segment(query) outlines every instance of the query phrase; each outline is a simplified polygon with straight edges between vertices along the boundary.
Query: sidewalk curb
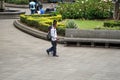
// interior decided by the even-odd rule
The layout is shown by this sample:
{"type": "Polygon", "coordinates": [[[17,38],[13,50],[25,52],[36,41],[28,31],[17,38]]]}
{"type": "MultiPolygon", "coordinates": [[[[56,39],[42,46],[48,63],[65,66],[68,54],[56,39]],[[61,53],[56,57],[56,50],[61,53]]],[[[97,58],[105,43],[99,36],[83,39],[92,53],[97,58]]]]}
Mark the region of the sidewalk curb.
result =
{"type": "MultiPolygon", "coordinates": [[[[31,35],[38,38],[42,39],[47,40],[47,36],[46,38],[47,34],[47,33],[34,29],[27,26],[21,23],[20,22],[19,20],[15,20],[13,23],[14,26],[22,31],[31,35]]],[[[59,38],[58,44],[59,43],[63,44],[64,43],[64,39],[63,41],[64,37],[60,37],[59,35],[58,39],[59,38]]]]}

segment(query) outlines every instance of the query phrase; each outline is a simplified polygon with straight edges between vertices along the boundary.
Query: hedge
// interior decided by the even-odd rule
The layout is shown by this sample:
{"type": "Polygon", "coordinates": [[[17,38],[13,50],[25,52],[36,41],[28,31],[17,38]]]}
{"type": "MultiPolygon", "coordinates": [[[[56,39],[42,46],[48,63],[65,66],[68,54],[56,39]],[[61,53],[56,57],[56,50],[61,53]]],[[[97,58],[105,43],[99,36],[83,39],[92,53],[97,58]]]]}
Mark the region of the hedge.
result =
{"type": "Polygon", "coordinates": [[[39,30],[46,32],[48,31],[48,27],[51,26],[54,19],[58,21],[58,27],[57,28],[58,34],[64,36],[65,32],[65,25],[62,21],[61,23],[62,17],[60,14],[55,16],[53,16],[49,14],[45,14],[41,15],[36,14],[34,15],[20,15],[20,20],[21,22],[26,24],[31,27],[33,27],[39,30]]]}
{"type": "Polygon", "coordinates": [[[120,27],[120,21],[107,21],[105,22],[104,23],[104,27],[120,27]]]}

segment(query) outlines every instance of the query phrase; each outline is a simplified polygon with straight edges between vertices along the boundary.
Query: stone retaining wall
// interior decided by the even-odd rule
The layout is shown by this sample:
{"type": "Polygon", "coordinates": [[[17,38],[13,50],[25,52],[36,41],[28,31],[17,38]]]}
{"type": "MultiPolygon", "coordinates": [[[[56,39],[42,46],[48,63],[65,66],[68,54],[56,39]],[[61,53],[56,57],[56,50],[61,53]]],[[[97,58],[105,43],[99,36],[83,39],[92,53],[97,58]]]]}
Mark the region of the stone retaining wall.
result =
{"type": "Polygon", "coordinates": [[[98,46],[95,44],[102,44],[107,48],[114,45],[117,46],[119,46],[120,48],[119,44],[120,46],[120,30],[86,30],[72,29],[66,29],[64,41],[66,44],[66,46],[74,43],[76,46],[81,46],[82,43],[90,44],[92,46],[90,47],[98,46]]]}
{"type": "Polygon", "coordinates": [[[120,39],[120,30],[86,30],[72,29],[66,29],[65,36],[68,37],[81,38],[101,38],[104,39],[102,38],[107,39],[120,39]]]}

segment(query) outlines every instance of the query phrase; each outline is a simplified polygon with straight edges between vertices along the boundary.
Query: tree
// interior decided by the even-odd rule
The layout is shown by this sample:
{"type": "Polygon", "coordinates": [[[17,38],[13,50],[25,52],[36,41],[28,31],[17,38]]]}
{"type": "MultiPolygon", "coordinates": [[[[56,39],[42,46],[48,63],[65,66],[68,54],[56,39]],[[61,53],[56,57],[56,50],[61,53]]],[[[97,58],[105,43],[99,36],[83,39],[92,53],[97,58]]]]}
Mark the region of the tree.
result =
{"type": "Polygon", "coordinates": [[[114,20],[118,21],[120,17],[119,5],[120,1],[120,0],[114,0],[114,12],[113,16],[114,20]]]}
{"type": "Polygon", "coordinates": [[[4,2],[4,0],[0,0],[0,11],[4,11],[5,7],[4,2]]]}

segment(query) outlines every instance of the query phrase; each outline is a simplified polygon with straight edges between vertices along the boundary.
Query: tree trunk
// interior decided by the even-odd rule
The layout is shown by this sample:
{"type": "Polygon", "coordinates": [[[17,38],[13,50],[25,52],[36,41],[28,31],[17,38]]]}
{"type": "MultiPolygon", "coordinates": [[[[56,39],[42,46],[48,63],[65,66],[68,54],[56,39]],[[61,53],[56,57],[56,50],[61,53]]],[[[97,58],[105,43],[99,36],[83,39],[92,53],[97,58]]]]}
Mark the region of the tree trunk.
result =
{"type": "Polygon", "coordinates": [[[118,21],[120,16],[119,7],[119,1],[116,1],[115,4],[113,17],[115,21],[118,21]]]}

